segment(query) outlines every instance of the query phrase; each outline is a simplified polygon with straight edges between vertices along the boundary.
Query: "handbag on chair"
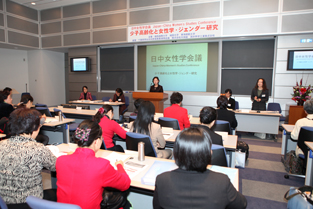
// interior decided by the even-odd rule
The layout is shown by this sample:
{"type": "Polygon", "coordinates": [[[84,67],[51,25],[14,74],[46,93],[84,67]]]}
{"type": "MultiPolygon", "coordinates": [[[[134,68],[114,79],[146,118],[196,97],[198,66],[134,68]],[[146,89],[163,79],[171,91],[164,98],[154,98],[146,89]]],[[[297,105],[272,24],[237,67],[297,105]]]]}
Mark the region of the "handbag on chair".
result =
{"type": "Polygon", "coordinates": [[[100,208],[103,209],[118,209],[125,206],[128,202],[127,197],[129,193],[129,190],[123,191],[123,192],[116,189],[110,188],[105,188],[102,195],[103,199],[100,204],[100,208]]]}
{"type": "Polygon", "coordinates": [[[288,202],[287,208],[290,209],[313,209],[313,187],[311,186],[304,186],[297,188],[291,187],[290,190],[288,190],[284,196],[284,197],[288,202]]]}

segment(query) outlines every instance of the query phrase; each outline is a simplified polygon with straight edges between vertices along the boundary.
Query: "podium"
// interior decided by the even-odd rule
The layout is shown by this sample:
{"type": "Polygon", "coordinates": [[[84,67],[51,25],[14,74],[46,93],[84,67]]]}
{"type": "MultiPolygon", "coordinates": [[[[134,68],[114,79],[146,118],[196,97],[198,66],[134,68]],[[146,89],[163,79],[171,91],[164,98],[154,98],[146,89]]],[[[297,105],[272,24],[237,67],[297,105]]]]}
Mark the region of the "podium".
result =
{"type": "Polygon", "coordinates": [[[133,92],[132,95],[133,98],[136,99],[140,99],[140,98],[147,101],[151,101],[154,105],[155,107],[155,111],[158,113],[163,113],[164,107],[164,101],[168,99],[168,95],[167,93],[151,92],[133,92]]]}

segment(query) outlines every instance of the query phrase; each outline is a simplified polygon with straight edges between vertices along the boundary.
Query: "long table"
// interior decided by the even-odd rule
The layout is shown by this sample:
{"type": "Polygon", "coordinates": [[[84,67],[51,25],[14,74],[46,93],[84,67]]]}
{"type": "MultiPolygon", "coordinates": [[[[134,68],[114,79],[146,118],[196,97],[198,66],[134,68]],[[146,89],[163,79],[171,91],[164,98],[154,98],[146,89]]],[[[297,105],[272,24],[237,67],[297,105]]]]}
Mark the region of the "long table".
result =
{"type": "Polygon", "coordinates": [[[309,147],[310,151],[308,153],[307,159],[307,163],[305,179],[305,185],[313,186],[313,170],[312,172],[313,166],[313,160],[310,156],[310,153],[312,153],[313,147],[313,142],[305,141],[305,144],[309,147]]]}
{"type": "Polygon", "coordinates": [[[82,119],[92,119],[92,118],[97,112],[97,110],[92,110],[82,109],[80,110],[72,108],[64,108],[61,106],[57,106],[59,107],[50,107],[49,110],[50,112],[54,112],[54,109],[57,109],[61,110],[64,115],[69,118],[82,119]]]}
{"type": "Polygon", "coordinates": [[[91,110],[95,110],[101,108],[104,104],[111,105],[113,109],[114,114],[113,119],[119,119],[119,106],[124,104],[126,103],[120,102],[103,102],[102,100],[90,101],[80,100],[77,100],[73,101],[68,102],[70,103],[79,105],[83,104],[86,105],[89,105],[91,110]]]}
{"type": "MultiPolygon", "coordinates": [[[[274,134],[278,134],[279,128],[279,123],[281,114],[279,113],[274,112],[270,111],[260,111],[262,112],[258,113],[255,111],[244,112],[242,111],[234,111],[238,125],[236,129],[236,131],[248,132],[263,133],[274,134]]],[[[192,117],[191,122],[193,124],[200,124],[200,120],[199,117],[192,117]]]]}
{"type": "Polygon", "coordinates": [[[291,140],[291,136],[290,135],[294,127],[294,125],[286,124],[282,124],[283,129],[282,142],[281,153],[284,157],[285,159],[285,156],[288,151],[288,144],[293,145],[293,148],[291,149],[295,150],[296,146],[296,142],[292,142],[291,140]]]}
{"type": "MultiPolygon", "coordinates": [[[[147,167],[138,174],[131,179],[131,193],[128,198],[131,202],[133,204],[133,208],[139,209],[143,209],[152,208],[152,197],[154,190],[155,186],[146,185],[141,183],[141,179],[146,173],[150,168],[155,161],[174,162],[173,160],[164,159],[145,156],[145,161],[141,162],[137,160],[138,153],[133,151],[127,152],[127,150],[125,154],[130,155],[134,158],[128,160],[133,162],[147,165],[147,167]]],[[[231,180],[235,188],[239,191],[239,170],[235,168],[222,167],[222,169],[227,172],[225,174],[229,172],[233,173],[235,170],[235,176],[231,180]]],[[[100,157],[104,158],[113,152],[105,150],[100,150],[96,153],[96,157],[100,157]]],[[[70,146],[67,144],[58,145],[60,151],[66,152],[70,152],[70,146]]],[[[213,169],[217,169],[221,166],[213,166],[212,170],[213,169]]],[[[211,166],[208,166],[208,169],[211,169],[211,166]]],[[[118,154],[123,154],[122,152],[118,154]]]]}
{"type": "MultiPolygon", "coordinates": [[[[41,128],[41,130],[49,132],[61,132],[63,140],[61,141],[57,139],[58,140],[51,139],[51,137],[49,137],[50,139],[49,141],[53,143],[57,142],[58,143],[69,143],[69,133],[68,124],[75,121],[75,119],[68,119],[66,118],[62,120],[64,121],[52,121],[48,123],[46,121],[41,128]]],[[[47,119],[51,119],[53,118],[47,117],[47,119]]]]}

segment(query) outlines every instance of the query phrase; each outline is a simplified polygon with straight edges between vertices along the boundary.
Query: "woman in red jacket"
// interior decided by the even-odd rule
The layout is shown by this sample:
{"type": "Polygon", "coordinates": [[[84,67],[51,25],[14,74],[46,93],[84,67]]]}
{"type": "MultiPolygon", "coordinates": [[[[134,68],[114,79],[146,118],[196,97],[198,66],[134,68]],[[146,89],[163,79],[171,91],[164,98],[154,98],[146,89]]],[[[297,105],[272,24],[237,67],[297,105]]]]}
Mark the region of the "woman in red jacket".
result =
{"type": "Polygon", "coordinates": [[[111,105],[103,105],[98,111],[94,117],[94,121],[98,123],[102,129],[102,134],[103,140],[107,149],[113,151],[124,152],[124,149],[119,145],[115,145],[114,140],[113,142],[113,137],[115,133],[120,137],[123,139],[126,139],[126,132],[116,121],[112,120],[113,116],[113,109],[111,105]]]}
{"type": "Polygon", "coordinates": [[[95,157],[95,153],[99,150],[102,143],[101,137],[102,133],[101,127],[93,121],[89,120],[84,120],[75,131],[74,139],[78,146],[78,147],[73,154],[59,157],[56,162],[57,180],[57,198],[58,202],[74,204],[78,205],[83,209],[100,209],[100,203],[102,200],[102,194],[105,187],[114,188],[123,191],[127,190],[129,188],[131,180],[126,173],[123,167],[123,162],[121,161],[115,162],[117,169],[116,171],[107,159],[95,157]]]}
{"type": "Polygon", "coordinates": [[[93,101],[92,96],[90,92],[88,92],[88,88],[87,86],[83,86],[82,89],[82,91],[80,95],[79,100],[88,100],[92,101],[92,99],[93,101]]]}

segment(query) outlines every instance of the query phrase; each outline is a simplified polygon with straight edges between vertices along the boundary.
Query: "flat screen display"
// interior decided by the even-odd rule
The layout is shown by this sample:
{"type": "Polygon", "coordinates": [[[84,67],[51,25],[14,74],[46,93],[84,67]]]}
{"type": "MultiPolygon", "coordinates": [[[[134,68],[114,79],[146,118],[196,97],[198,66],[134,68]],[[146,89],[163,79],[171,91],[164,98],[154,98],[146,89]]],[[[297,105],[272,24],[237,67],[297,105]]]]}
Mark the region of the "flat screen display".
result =
{"type": "Polygon", "coordinates": [[[289,50],[288,53],[288,57],[287,70],[313,70],[313,49],[309,50],[289,50]]]}
{"type": "Polygon", "coordinates": [[[74,72],[86,72],[90,71],[90,58],[86,57],[82,57],[78,58],[71,58],[71,71],[74,72]]]}

